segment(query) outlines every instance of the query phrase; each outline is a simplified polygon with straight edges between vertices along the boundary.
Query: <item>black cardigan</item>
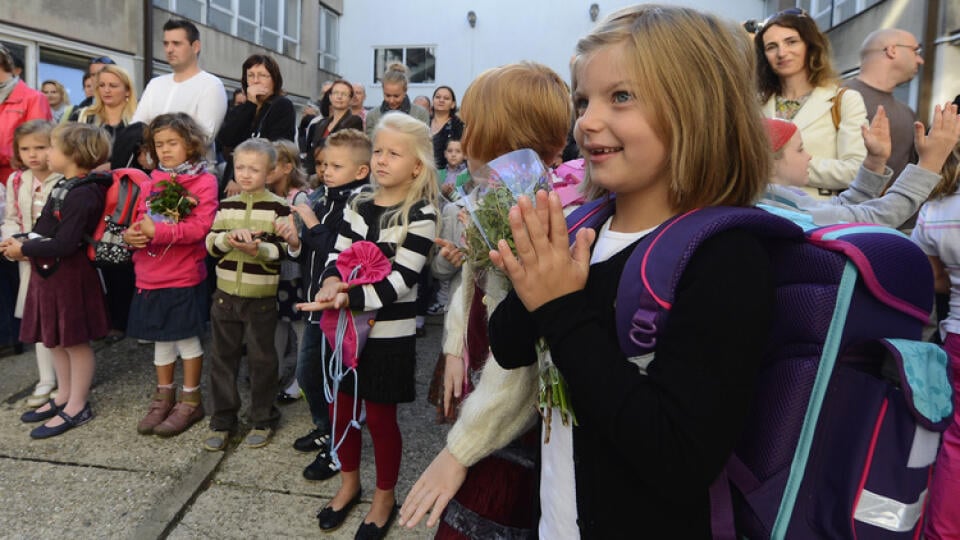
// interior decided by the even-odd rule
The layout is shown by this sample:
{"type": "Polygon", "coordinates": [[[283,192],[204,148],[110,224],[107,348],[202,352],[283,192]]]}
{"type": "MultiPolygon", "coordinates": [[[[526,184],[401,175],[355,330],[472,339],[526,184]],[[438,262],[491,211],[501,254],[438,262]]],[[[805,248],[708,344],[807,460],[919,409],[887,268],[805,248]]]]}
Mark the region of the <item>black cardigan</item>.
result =
{"type": "Polygon", "coordinates": [[[234,148],[243,142],[255,136],[273,141],[284,139],[294,142],[296,135],[296,114],[292,102],[284,96],[272,96],[264,103],[258,115],[256,105],[249,101],[229,109],[216,139],[223,151],[227,164],[221,184],[221,190],[233,177],[233,166],[232,153],[234,148]]]}
{"type": "Polygon", "coordinates": [[[708,487],[722,468],[739,437],[748,410],[773,307],[773,287],[768,258],[759,240],[744,231],[723,232],[702,244],[681,277],[667,324],[658,335],[656,355],[645,376],[620,351],[616,336],[614,303],[621,272],[633,245],[606,261],[592,266],[585,289],[556,299],[529,313],[512,291],[491,316],[489,329],[491,349],[499,364],[509,369],[536,362],[535,338],[544,335],[555,363],[567,381],[578,425],[573,428],[578,524],[583,538],[710,538],[708,487]]]}

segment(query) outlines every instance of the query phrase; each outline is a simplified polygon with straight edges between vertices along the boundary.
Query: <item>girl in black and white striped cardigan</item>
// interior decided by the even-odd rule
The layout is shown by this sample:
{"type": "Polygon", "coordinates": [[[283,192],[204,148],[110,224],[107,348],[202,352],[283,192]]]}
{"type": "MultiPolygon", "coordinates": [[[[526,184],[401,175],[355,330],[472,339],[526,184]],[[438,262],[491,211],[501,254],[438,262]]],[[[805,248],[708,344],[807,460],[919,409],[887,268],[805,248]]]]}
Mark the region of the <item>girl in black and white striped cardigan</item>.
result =
{"type": "Polygon", "coordinates": [[[375,187],[357,194],[345,209],[342,227],[322,278],[323,286],[312,303],[301,305],[306,310],[349,308],[362,311],[377,310],[377,317],[358,361],[356,389],[352,377],[344,378],[336,399],[335,438],[338,442],[347,432],[339,452],[342,470],[340,490],[318,516],[322,530],[333,530],[339,526],[360,496],[359,467],[361,440],[359,429],[351,429],[350,422],[359,406],[365,403],[367,424],[373,440],[377,474],[377,485],[372,504],[357,537],[381,537],[396,515],[395,487],[399,472],[401,444],[396,405],[415,398],[415,322],[418,277],[427,261],[437,232],[437,174],[434,166],[430,133],[426,125],[403,113],[392,113],[383,117],[375,131],[371,169],[375,187]],[[391,273],[380,282],[347,288],[336,268],[337,255],[362,239],[374,242],[392,263],[391,273]]]}

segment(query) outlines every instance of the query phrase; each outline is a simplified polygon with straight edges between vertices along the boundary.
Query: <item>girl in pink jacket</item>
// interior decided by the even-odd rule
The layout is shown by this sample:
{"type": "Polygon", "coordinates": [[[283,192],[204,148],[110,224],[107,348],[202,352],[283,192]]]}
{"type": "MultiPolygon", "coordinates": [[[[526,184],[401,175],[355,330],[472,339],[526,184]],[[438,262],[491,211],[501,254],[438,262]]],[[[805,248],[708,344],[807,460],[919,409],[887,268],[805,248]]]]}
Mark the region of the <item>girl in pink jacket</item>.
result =
{"type": "Polygon", "coordinates": [[[153,171],[147,197],[134,223],[124,234],[124,240],[137,250],[133,256],[137,290],[132,301],[127,333],[131,336],[155,342],[154,362],[157,372],[157,389],[146,416],[136,426],[139,433],[169,437],[183,432],[204,416],[200,393],[202,358],[201,334],[204,328],[207,296],[205,288],[206,275],[204,238],[210,229],[218,206],[218,184],[215,176],[207,171],[203,159],[207,144],[204,130],[189,116],[183,113],[160,115],[149,124],[144,143],[158,167],[153,171]],[[175,363],[178,356],[183,359],[183,385],[179,402],[175,403],[175,363]]]}

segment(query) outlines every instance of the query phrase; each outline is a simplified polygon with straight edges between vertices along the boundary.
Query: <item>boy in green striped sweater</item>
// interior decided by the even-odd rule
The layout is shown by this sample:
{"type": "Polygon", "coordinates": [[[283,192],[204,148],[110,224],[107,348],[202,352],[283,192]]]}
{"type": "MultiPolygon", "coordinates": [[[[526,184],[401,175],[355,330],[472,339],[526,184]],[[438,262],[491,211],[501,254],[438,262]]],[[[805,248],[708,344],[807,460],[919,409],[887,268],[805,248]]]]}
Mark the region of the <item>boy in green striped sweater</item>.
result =
{"type": "Polygon", "coordinates": [[[238,414],[241,403],[236,382],[241,355],[241,344],[246,343],[251,389],[249,416],[253,426],[243,444],[255,448],[267,445],[281,416],[273,400],[277,392],[277,358],[274,346],[274,332],[278,315],[276,298],[281,258],[288,256],[295,257],[299,254],[300,242],[286,201],[265,189],[267,176],[276,165],[276,152],[269,142],[259,139],[249,139],[234,149],[235,180],[243,191],[222,201],[206,241],[207,251],[218,260],[216,268],[217,286],[211,309],[211,322],[213,337],[213,355],[211,365],[212,412],[209,433],[202,444],[207,450],[218,451],[225,449],[231,435],[238,427],[238,414]]]}

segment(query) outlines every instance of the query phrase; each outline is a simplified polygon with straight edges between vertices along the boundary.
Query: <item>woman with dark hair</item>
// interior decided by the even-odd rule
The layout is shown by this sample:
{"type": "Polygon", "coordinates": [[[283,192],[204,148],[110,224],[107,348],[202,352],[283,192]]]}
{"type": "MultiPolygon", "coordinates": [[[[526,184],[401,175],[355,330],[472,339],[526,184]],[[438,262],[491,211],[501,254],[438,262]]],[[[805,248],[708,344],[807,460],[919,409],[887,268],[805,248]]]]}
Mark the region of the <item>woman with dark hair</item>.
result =
{"type": "Polygon", "coordinates": [[[453,90],[448,86],[440,86],[434,91],[433,98],[432,114],[430,124],[433,141],[435,160],[437,169],[446,169],[447,163],[444,155],[448,140],[453,139],[458,140],[462,138],[464,123],[456,114],[457,110],[456,97],[453,90]]]}
{"type": "Polygon", "coordinates": [[[821,195],[829,195],[831,191],[843,190],[852,182],[866,154],[860,128],[867,120],[865,105],[861,95],[854,90],[838,87],[838,77],[831,63],[829,40],[818,28],[815,22],[805,11],[793,8],[781,12],[768,19],[757,32],[754,41],[757,58],[759,89],[765,117],[789,120],[798,126],[807,150],[813,157],[810,164],[809,186],[818,189],[821,195]]]}
{"type": "Polygon", "coordinates": [[[346,80],[338,79],[324,92],[320,105],[320,114],[308,126],[306,130],[306,138],[308,146],[304,163],[305,169],[310,172],[314,171],[314,149],[322,145],[323,141],[331,134],[341,130],[351,128],[363,131],[363,120],[351,112],[350,107],[354,92],[353,86],[346,80]]]}
{"type": "Polygon", "coordinates": [[[243,63],[241,77],[241,87],[246,96],[246,102],[231,108],[227,113],[216,140],[222,147],[227,160],[223,181],[225,194],[232,195],[240,192],[239,185],[233,182],[232,150],[245,140],[252,138],[262,138],[274,141],[281,139],[294,140],[296,131],[296,114],[292,102],[283,95],[282,85],[283,81],[278,64],[269,55],[255,54],[248,57],[243,63]]]}

